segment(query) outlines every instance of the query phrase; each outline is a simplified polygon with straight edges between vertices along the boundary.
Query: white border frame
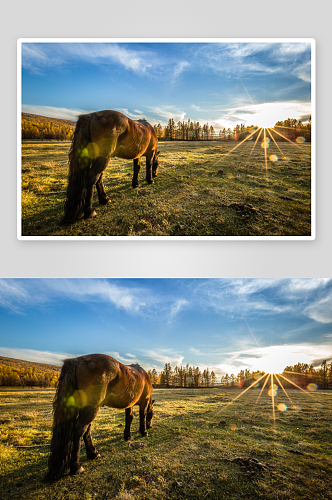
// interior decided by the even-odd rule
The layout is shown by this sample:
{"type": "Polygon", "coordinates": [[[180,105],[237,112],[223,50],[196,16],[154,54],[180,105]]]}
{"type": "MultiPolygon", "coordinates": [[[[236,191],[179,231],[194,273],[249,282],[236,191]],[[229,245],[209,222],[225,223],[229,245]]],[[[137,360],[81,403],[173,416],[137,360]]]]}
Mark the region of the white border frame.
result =
{"type": "Polygon", "coordinates": [[[216,241],[223,240],[267,240],[271,241],[302,240],[315,240],[316,236],[316,42],[314,38],[72,38],[20,38],[17,42],[17,240],[76,240],[80,241],[91,240],[97,241],[106,240],[123,240],[132,241],[143,240],[180,241],[197,240],[205,241],[212,240],[216,241]],[[22,236],[21,171],[21,130],[22,108],[22,52],[21,48],[23,43],[263,43],[261,42],[278,43],[297,43],[301,42],[310,43],[311,47],[311,115],[312,119],[311,138],[311,236],[306,236],[22,236]]]}

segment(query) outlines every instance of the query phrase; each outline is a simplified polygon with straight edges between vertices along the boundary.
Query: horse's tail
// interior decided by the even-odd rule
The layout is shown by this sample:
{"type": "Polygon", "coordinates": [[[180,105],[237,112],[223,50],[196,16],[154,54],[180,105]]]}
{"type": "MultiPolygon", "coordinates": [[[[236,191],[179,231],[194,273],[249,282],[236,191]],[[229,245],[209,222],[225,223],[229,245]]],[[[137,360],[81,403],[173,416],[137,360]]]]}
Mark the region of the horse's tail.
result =
{"type": "Polygon", "coordinates": [[[90,142],[90,136],[89,127],[91,119],[91,115],[81,115],[78,120],[75,129],[69,154],[69,169],[67,193],[67,198],[65,204],[65,213],[62,222],[63,224],[74,222],[82,213],[87,190],[87,177],[92,160],[87,147],[90,142]]]}
{"type": "Polygon", "coordinates": [[[75,392],[77,388],[76,379],[76,369],[77,363],[69,359],[64,362],[58,383],[57,389],[53,403],[53,434],[51,442],[51,448],[48,463],[48,472],[44,480],[55,480],[65,473],[69,466],[73,445],[73,436],[75,421],[79,412],[79,405],[75,400],[75,392]]]}

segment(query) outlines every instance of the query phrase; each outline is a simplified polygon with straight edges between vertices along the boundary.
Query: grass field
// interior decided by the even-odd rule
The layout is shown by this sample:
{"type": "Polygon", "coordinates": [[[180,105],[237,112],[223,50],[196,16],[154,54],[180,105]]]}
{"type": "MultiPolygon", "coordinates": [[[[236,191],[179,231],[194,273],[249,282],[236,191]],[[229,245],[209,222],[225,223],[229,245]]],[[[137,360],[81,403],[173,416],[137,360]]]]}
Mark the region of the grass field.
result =
{"type": "Polygon", "coordinates": [[[225,156],[238,143],[213,141],[208,142],[159,142],[160,162],[159,174],[153,185],[147,185],[145,179],[145,166],[143,160],[139,180],[139,189],[131,189],[132,161],[114,158],[105,172],[104,179],[105,189],[112,202],[104,206],[99,205],[97,196],[94,197],[94,206],[97,212],[96,219],[80,220],[69,226],[60,225],[63,209],[67,179],[69,142],[23,142],[22,150],[22,236],[309,236],[311,232],[311,167],[310,144],[298,146],[284,142],[280,144],[281,153],[272,141],[267,153],[267,158],[274,154],[280,158],[276,162],[268,161],[266,170],[264,150],[258,144],[251,154],[253,143],[249,142],[243,144],[230,154],[225,156]]]}
{"type": "Polygon", "coordinates": [[[82,448],[81,457],[85,472],[78,476],[67,475],[52,484],[41,482],[47,470],[48,446],[17,448],[49,443],[51,436],[51,414],[53,390],[1,389],[1,432],[0,437],[1,499],[60,499],[108,499],[113,498],[125,500],[156,499],[242,499],[315,500],[332,498],[332,457],[331,453],[332,409],[332,391],[320,391],[311,395],[295,390],[288,390],[292,403],[279,391],[274,406],[283,403],[290,407],[284,412],[275,409],[275,425],[270,398],[265,391],[256,405],[259,389],[251,389],[229,406],[225,405],[239,394],[239,390],[225,389],[155,389],[155,417],[148,437],[143,439],[138,433],[138,409],[134,413],[132,443],[123,441],[124,411],[102,408],[93,425],[92,434],[101,457],[94,461],[88,461],[82,448]],[[144,442],[146,446],[135,449],[132,444],[144,442]]]}

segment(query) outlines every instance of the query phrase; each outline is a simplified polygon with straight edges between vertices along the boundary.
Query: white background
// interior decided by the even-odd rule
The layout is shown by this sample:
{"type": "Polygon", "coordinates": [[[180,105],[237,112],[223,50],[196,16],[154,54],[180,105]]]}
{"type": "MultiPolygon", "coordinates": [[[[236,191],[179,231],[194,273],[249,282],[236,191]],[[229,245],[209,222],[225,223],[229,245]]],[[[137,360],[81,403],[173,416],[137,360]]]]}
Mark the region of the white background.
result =
{"type": "MultiPolygon", "coordinates": [[[[268,277],[332,277],[331,195],[332,181],[332,138],[330,94],[332,90],[331,37],[331,21],[332,2],[328,0],[277,0],[226,0],[129,0],[123,1],[45,0],[39,1],[19,0],[1,1],[2,13],[1,44],[1,99],[2,103],[1,124],[1,194],[0,198],[1,232],[0,277],[268,277]],[[312,241],[150,241],[24,241],[16,240],[17,203],[16,198],[17,174],[16,129],[16,39],[29,37],[100,38],[130,37],[217,38],[263,37],[316,38],[316,68],[317,90],[316,103],[317,125],[316,184],[316,240],[312,241]]],[[[105,108],[112,108],[112,103],[105,103],[105,108]]]]}

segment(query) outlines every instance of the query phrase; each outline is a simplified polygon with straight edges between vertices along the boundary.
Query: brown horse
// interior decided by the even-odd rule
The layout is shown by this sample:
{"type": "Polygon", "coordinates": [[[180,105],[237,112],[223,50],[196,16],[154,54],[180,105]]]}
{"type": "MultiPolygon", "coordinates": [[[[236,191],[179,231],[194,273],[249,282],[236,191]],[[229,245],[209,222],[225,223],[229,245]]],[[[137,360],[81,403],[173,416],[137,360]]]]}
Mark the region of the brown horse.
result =
{"type": "Polygon", "coordinates": [[[100,407],[105,405],[114,408],[125,408],[125,423],[124,438],[127,442],[130,438],[130,428],[133,417],[133,405],[139,405],[140,425],[139,429],[142,436],[147,436],[147,428],[152,427],[153,408],[152,391],[152,385],[148,375],[143,368],[138,365],[125,366],[112,357],[101,354],[93,354],[65,360],[62,368],[53,405],[54,412],[53,427],[53,433],[46,480],[56,480],[69,469],[71,474],[81,474],[84,470],[79,461],[80,444],[83,436],[88,459],[96,459],[99,455],[93,444],[91,436],[91,423],[97,415],[100,407]]]}
{"type": "Polygon", "coordinates": [[[134,172],[132,182],[133,189],[138,187],[138,175],[140,168],[140,156],[146,156],[146,179],[149,184],[153,183],[153,177],[157,176],[159,150],[157,151],[158,140],[154,128],[145,120],[134,121],[117,111],[106,110],[80,116],[77,122],[69,155],[69,174],[64,216],[61,222],[66,223],[74,222],[83,212],[85,218],[97,216],[92,207],[92,199],[94,186],[96,185],[99,203],[105,205],[109,200],[105,192],[102,180],[103,173],[112,157],[134,160],[134,172]]]}

